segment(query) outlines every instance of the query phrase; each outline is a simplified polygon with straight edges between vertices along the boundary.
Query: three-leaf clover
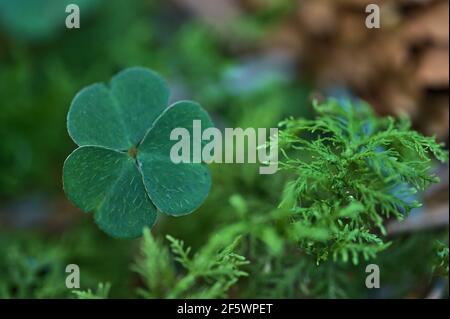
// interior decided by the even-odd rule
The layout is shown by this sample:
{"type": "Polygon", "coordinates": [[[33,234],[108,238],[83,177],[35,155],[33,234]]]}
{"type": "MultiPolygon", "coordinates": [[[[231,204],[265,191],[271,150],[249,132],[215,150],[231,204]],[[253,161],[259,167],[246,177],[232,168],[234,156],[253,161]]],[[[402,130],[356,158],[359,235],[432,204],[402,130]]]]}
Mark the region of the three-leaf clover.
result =
{"type": "Polygon", "coordinates": [[[134,67],[124,70],[113,77],[109,86],[102,84],[93,84],[80,91],[75,97],[70,107],[67,120],[69,135],[79,147],[65,160],[63,176],[64,189],[69,199],[85,212],[93,212],[95,221],[101,229],[113,237],[126,238],[133,238],[141,235],[145,226],[151,227],[155,221],[158,210],[172,216],[186,215],[198,208],[209,193],[211,180],[208,168],[204,163],[172,163],[170,156],[170,148],[178,141],[170,141],[170,134],[173,128],[186,128],[192,137],[193,120],[201,120],[202,130],[213,126],[211,119],[198,103],[187,101],[181,101],[168,106],[169,98],[169,90],[166,84],[155,72],[139,67],[134,67]]]}

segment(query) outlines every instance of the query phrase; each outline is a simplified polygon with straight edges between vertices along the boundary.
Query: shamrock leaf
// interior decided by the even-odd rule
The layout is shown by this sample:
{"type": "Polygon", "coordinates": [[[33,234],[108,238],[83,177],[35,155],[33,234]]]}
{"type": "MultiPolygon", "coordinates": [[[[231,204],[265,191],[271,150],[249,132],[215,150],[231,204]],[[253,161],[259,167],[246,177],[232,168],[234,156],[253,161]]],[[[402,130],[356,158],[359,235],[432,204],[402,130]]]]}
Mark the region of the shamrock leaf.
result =
{"type": "Polygon", "coordinates": [[[135,67],[123,71],[114,76],[109,86],[102,84],[94,84],[80,91],[73,100],[68,115],[68,133],[79,147],[65,160],[63,178],[65,191],[70,200],[85,212],[93,212],[95,221],[102,230],[114,237],[129,238],[140,236],[144,226],[152,226],[155,222],[157,210],[173,216],[179,216],[189,214],[201,205],[209,192],[211,180],[207,166],[203,163],[172,163],[170,156],[170,150],[177,141],[170,141],[170,133],[175,128],[186,128],[193,137],[193,120],[200,120],[202,129],[214,126],[207,113],[195,102],[181,101],[168,106],[169,90],[164,81],[155,73],[147,69],[135,67]]]}

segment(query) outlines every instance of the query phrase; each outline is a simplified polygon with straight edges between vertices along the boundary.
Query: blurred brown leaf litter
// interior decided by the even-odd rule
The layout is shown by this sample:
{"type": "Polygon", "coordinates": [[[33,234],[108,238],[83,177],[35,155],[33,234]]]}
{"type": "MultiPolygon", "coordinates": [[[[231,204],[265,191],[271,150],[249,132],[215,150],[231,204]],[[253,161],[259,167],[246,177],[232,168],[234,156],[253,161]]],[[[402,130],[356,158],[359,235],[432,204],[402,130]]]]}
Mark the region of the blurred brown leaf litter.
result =
{"type": "MultiPolygon", "coordinates": [[[[381,114],[410,114],[417,128],[427,134],[436,134],[440,140],[448,140],[449,91],[449,2],[444,0],[299,0],[294,2],[295,10],[291,10],[264,41],[264,46],[289,52],[299,61],[300,68],[313,77],[316,84],[323,88],[339,85],[350,88],[354,94],[372,103],[381,114]],[[372,3],[379,5],[381,13],[381,29],[365,28],[366,6],[372,3]]],[[[193,1],[189,0],[177,0],[176,2],[208,23],[221,29],[231,29],[234,19],[240,15],[252,14],[273,5],[274,1],[264,0],[193,1]]]]}

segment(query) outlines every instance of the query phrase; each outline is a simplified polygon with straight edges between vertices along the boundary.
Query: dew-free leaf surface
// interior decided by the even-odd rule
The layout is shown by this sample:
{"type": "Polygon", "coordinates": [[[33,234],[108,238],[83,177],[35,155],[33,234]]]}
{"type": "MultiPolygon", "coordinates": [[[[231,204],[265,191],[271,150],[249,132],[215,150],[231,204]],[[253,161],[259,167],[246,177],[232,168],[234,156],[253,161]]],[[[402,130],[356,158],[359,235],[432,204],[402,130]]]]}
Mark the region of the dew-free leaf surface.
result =
{"type": "Polygon", "coordinates": [[[102,84],[94,84],[82,90],[75,96],[68,114],[68,133],[79,147],[67,159],[64,165],[64,189],[69,199],[85,212],[93,212],[95,220],[101,229],[112,236],[122,238],[133,238],[141,235],[145,226],[151,227],[155,222],[157,210],[173,216],[181,216],[192,212],[200,206],[209,192],[211,180],[207,166],[202,163],[173,163],[170,158],[171,147],[178,141],[170,141],[170,134],[173,128],[186,128],[192,134],[192,120],[200,120],[202,129],[213,126],[211,119],[199,104],[189,101],[180,101],[168,107],[169,90],[165,82],[155,73],[147,69],[135,67],[123,71],[113,77],[109,86],[102,84]]]}

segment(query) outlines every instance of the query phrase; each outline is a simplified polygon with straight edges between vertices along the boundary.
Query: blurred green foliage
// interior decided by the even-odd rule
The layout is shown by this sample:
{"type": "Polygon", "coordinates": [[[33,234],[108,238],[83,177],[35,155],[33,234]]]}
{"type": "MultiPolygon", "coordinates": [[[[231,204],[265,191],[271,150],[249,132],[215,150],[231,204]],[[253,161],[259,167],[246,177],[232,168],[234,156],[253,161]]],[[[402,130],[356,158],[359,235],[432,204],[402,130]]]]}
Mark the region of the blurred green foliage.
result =
{"type": "Polygon", "coordinates": [[[0,284],[0,296],[3,298],[53,298],[63,296],[67,296],[68,291],[65,286],[64,271],[65,266],[63,261],[67,254],[66,252],[55,245],[47,246],[30,235],[19,241],[16,233],[14,242],[1,238],[2,245],[0,251],[2,258],[0,262],[1,279],[0,284]]]}
{"type": "Polygon", "coordinates": [[[448,278],[449,272],[449,247],[442,242],[438,241],[436,244],[436,257],[435,266],[434,268],[436,273],[437,273],[443,276],[447,276],[448,278]]]}
{"type": "Polygon", "coordinates": [[[77,290],[72,292],[80,299],[106,299],[109,295],[110,290],[111,288],[111,284],[109,283],[103,284],[105,283],[99,283],[96,290],[92,291],[90,288],[86,290],[77,290]]]}

